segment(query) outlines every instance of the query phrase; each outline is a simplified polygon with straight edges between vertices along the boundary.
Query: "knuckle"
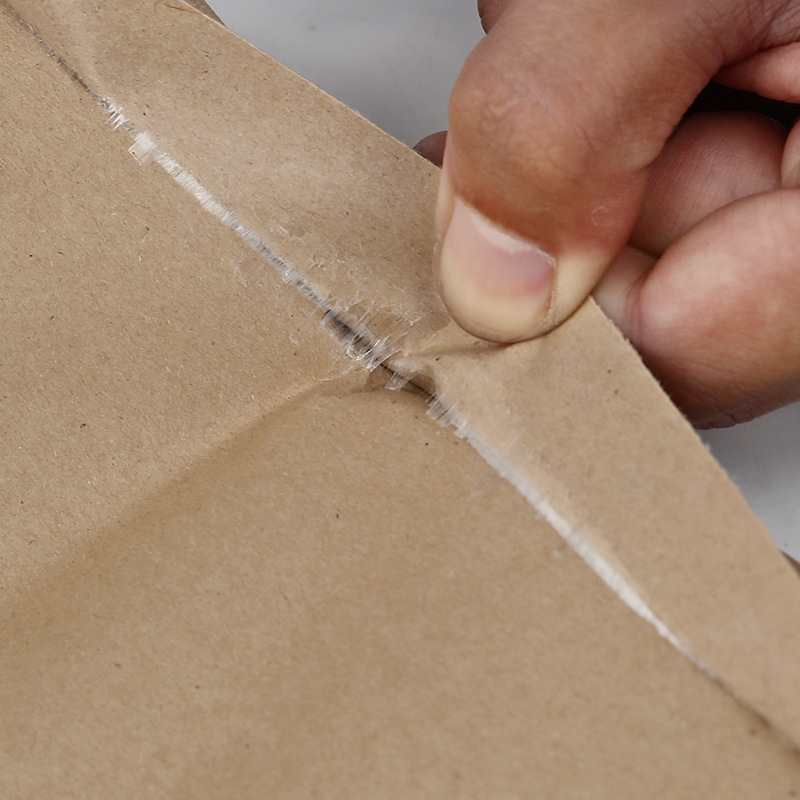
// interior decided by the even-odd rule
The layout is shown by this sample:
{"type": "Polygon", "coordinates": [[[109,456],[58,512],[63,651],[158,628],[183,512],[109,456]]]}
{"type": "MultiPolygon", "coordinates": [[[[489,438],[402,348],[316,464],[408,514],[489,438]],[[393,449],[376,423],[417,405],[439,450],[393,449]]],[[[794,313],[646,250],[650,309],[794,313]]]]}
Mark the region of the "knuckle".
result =
{"type": "Polygon", "coordinates": [[[464,69],[451,98],[450,111],[451,129],[458,138],[460,146],[469,151],[471,158],[480,158],[483,152],[496,163],[505,159],[516,177],[551,182],[570,183],[586,172],[588,166],[597,156],[592,136],[575,106],[567,107],[563,96],[547,92],[524,72],[508,69],[497,63],[480,63],[464,69]]]}

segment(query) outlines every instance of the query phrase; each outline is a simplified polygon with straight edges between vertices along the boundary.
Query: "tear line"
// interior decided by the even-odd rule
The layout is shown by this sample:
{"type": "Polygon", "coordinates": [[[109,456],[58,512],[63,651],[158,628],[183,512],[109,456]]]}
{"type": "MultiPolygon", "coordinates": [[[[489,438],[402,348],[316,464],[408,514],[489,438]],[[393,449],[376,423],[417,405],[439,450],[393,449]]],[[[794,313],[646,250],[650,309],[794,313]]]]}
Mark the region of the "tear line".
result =
{"type": "Polygon", "coordinates": [[[582,538],[576,527],[567,521],[548,500],[516,472],[514,468],[493,449],[473,433],[467,423],[459,417],[453,408],[448,408],[435,398],[432,404],[433,414],[455,430],[456,434],[468,442],[496,473],[510,483],[618,598],[641,618],[651,624],[662,637],[710,677],[717,679],[713,672],[696,657],[688,648],[651,609],[641,596],[602,555],[582,538]]]}
{"type": "Polygon", "coordinates": [[[159,147],[156,141],[149,133],[141,130],[126,117],[121,107],[92,88],[72,66],[40,36],[34,27],[18,13],[7,0],[0,0],[0,4],[6,8],[72,79],[84,89],[106,115],[114,130],[122,127],[131,137],[130,155],[142,166],[154,161],[182,188],[194,197],[204,209],[243,240],[249,247],[268,262],[288,284],[299,290],[322,313],[323,321],[343,340],[350,356],[371,371],[381,366],[397,352],[392,346],[390,337],[375,339],[368,330],[358,330],[342,316],[342,312],[318,293],[299,271],[282,258],[232,212],[221,203],[186,169],[175,159],[159,147]]]}
{"type": "MultiPolygon", "coordinates": [[[[383,365],[394,353],[389,349],[384,349],[379,342],[371,342],[368,335],[357,334],[314,289],[296,268],[292,266],[267,245],[253,230],[248,228],[227,208],[223,205],[188,171],[177,161],[158,147],[154,139],[125,118],[120,109],[108,100],[89,90],[99,104],[109,115],[113,127],[123,127],[132,137],[131,154],[144,164],[151,160],[160,166],[185,190],[194,196],[203,208],[223,224],[231,229],[272,266],[289,283],[298,289],[332,320],[350,348],[360,342],[360,350],[370,355],[370,363],[375,366],[383,365]]],[[[435,395],[431,400],[432,405],[439,407],[440,417],[455,429],[499,475],[513,485],[527,501],[548,523],[619,599],[644,620],[652,625],[663,638],[712,678],[717,678],[655,614],[640,595],[578,532],[543,496],[527,483],[489,446],[472,434],[466,423],[458,418],[453,409],[445,407],[435,395]]],[[[398,380],[409,380],[390,368],[398,380]]]]}
{"type": "Polygon", "coordinates": [[[314,304],[323,315],[323,320],[334,329],[338,337],[343,339],[351,357],[371,371],[383,365],[397,351],[391,347],[389,336],[378,340],[363,326],[366,331],[358,331],[351,323],[344,319],[340,310],[319,294],[298,269],[285,260],[260,238],[256,232],[249,228],[229,209],[221,203],[185,168],[176,160],[160,148],[148,133],[139,129],[125,117],[120,109],[107,99],[99,97],[87,87],[89,92],[108,115],[115,129],[121,127],[129,133],[133,140],[130,150],[132,156],[144,165],[150,161],[155,162],[182,188],[197,200],[202,208],[231,230],[275,269],[285,282],[297,289],[314,304]]]}
{"type": "MultiPolygon", "coordinates": [[[[356,357],[368,355],[369,366],[380,366],[393,356],[393,351],[370,339],[369,334],[358,334],[313,287],[298,270],[282,258],[232,212],[214,197],[195,177],[175,159],[159,147],[154,138],[127,119],[121,107],[88,86],[78,73],[33,30],[34,35],[49,52],[89,94],[107,115],[114,129],[123,128],[133,139],[129,152],[141,165],[154,161],[182,188],[193,196],[205,210],[240,237],[246,244],[273,267],[285,281],[299,290],[331,321],[336,332],[355,353],[356,357]]],[[[459,419],[454,410],[443,405],[437,397],[432,396],[431,405],[439,419],[445,421],[472,446],[490,467],[511,484],[619,599],[641,618],[652,625],[661,636],[708,675],[716,680],[716,676],[692,654],[679,638],[653,612],[636,590],[593,548],[582,538],[577,530],[538,492],[524,480],[489,446],[473,434],[463,420],[459,419]]]]}
{"type": "Polygon", "coordinates": [[[599,578],[627,607],[655,629],[658,634],[745,709],[763,721],[785,747],[797,753],[800,749],[793,740],[764,713],[757,709],[691,651],[688,647],[652,610],[635,588],[596,550],[581,536],[579,531],[559,513],[551,503],[516,472],[514,468],[493,449],[471,431],[466,422],[458,416],[454,408],[448,408],[436,397],[431,397],[431,415],[441,423],[453,428],[456,434],[467,442],[500,477],[510,483],[599,578]]]}
{"type": "MultiPolygon", "coordinates": [[[[208,191],[197,179],[176,160],[159,148],[154,138],[139,129],[126,118],[120,107],[91,88],[70,64],[65,61],[6,0],[0,0],[69,75],[84,88],[108,117],[115,129],[121,127],[132,137],[131,155],[143,165],[153,160],[221,223],[232,230],[252,249],[263,258],[288,282],[314,303],[344,342],[351,356],[371,369],[384,365],[396,352],[387,339],[376,340],[368,330],[363,333],[355,330],[330,303],[321,296],[296,268],[282,258],[208,191]]],[[[781,741],[794,750],[798,749],[792,740],[692,653],[688,648],[650,608],[635,588],[624,579],[607,560],[582,538],[578,530],[572,525],[538,492],[530,485],[494,450],[470,431],[466,422],[458,417],[454,408],[447,408],[437,396],[425,392],[430,398],[430,407],[435,416],[453,428],[456,434],[467,441],[470,445],[500,477],[508,481],[619,599],[702,672],[716,683],[745,708],[766,722],[781,741]]],[[[386,367],[401,380],[413,382],[391,368],[386,367]]]]}

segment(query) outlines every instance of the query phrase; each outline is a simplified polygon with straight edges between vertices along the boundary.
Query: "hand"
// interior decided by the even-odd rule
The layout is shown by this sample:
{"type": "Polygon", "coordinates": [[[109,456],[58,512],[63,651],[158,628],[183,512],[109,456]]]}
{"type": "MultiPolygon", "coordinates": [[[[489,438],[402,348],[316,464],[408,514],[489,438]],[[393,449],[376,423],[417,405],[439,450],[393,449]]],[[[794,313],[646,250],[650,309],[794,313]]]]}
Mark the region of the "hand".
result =
{"type": "MultiPolygon", "coordinates": [[[[771,119],[745,112],[703,113],[684,118],[686,110],[712,77],[728,86],[784,101],[800,101],[800,0],[596,0],[484,0],[479,5],[487,36],[470,56],[453,91],[436,223],[439,236],[437,275],[444,302],[458,323],[477,336],[506,343],[538,336],[567,319],[591,291],[693,422],[701,426],[720,426],[742,421],[800,398],[800,188],[800,126],[788,131],[771,119]]],[[[420,145],[434,159],[444,143],[437,136],[420,145]]]]}

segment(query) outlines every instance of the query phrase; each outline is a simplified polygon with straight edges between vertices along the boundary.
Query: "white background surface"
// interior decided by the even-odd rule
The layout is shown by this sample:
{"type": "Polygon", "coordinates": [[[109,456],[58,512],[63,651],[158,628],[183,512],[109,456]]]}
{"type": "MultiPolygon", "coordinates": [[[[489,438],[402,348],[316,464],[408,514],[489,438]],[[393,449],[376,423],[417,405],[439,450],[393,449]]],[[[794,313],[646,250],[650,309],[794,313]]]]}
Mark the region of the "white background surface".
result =
{"type": "MultiPolygon", "coordinates": [[[[228,27],[358,111],[395,137],[413,144],[428,133],[446,128],[447,97],[464,59],[482,34],[473,0],[293,0],[210,0],[210,4],[228,27]]],[[[703,437],[768,527],[779,545],[800,560],[800,405],[796,405],[734,429],[704,433],[703,437]]]]}

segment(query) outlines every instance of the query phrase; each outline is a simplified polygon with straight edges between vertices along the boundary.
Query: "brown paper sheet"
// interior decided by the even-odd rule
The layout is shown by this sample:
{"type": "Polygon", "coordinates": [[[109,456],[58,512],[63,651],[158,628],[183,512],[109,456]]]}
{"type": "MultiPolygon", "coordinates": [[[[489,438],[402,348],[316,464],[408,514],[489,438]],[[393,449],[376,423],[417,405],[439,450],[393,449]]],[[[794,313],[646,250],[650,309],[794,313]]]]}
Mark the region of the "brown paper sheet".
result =
{"type": "Polygon", "coordinates": [[[2,12],[6,87],[2,100],[2,405],[4,437],[3,648],[1,659],[6,737],[2,773],[10,796],[209,796],[430,794],[572,796],[788,796],[799,789],[797,756],[769,726],[800,742],[798,583],[765,532],[615,331],[590,303],[553,337],[510,349],[483,345],[452,328],[428,277],[435,172],[415,155],[180,1],[111,3],[14,0],[11,5],[79,78],[73,80],[12,13],[2,12]],[[384,391],[363,350],[401,377],[435,393],[440,407],[484,457],[428,417],[422,394],[384,391]],[[347,354],[341,326],[359,338],[347,354]],[[314,302],[336,317],[322,326],[314,302]]]}

